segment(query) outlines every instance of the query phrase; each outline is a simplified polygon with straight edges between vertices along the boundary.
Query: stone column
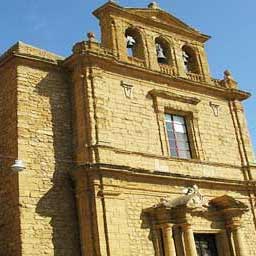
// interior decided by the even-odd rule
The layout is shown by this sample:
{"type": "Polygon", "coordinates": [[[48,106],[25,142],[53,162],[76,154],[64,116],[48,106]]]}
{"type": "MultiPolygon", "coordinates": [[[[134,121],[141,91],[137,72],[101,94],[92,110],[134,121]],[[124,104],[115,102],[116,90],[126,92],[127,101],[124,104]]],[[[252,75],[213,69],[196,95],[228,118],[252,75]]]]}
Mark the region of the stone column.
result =
{"type": "Polygon", "coordinates": [[[162,229],[164,242],[164,246],[165,254],[167,256],[176,256],[176,253],[174,241],[173,237],[172,226],[171,224],[167,224],[162,227],[162,229]]]}
{"type": "Polygon", "coordinates": [[[176,247],[176,254],[179,256],[184,256],[185,254],[182,236],[182,232],[181,228],[177,226],[178,227],[174,227],[173,233],[174,237],[174,239],[176,247]]]}
{"type": "Polygon", "coordinates": [[[186,255],[189,256],[197,256],[197,254],[195,242],[194,236],[192,228],[190,224],[184,224],[182,227],[183,231],[185,247],[186,255]]]}
{"type": "Polygon", "coordinates": [[[226,230],[222,230],[220,233],[216,234],[216,240],[217,250],[220,255],[221,256],[234,256],[234,254],[231,254],[231,247],[230,249],[231,244],[228,238],[228,234],[226,230]]]}
{"type": "Polygon", "coordinates": [[[232,226],[231,228],[231,232],[235,248],[235,249],[237,256],[245,256],[247,255],[246,250],[244,244],[243,238],[243,234],[241,230],[240,226],[232,226]]]}

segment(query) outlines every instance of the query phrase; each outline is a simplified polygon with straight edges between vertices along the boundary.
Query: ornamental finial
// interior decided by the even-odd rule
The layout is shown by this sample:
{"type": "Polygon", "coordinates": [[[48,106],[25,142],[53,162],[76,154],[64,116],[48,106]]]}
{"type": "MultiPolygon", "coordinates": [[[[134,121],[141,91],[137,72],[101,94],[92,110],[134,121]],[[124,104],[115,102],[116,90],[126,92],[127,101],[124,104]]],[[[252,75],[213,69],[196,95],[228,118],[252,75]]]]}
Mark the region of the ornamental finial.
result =
{"type": "Polygon", "coordinates": [[[96,39],[95,38],[95,34],[93,32],[89,32],[88,31],[87,36],[90,42],[94,42],[96,39]]]}
{"type": "Polygon", "coordinates": [[[226,78],[232,78],[232,75],[230,71],[229,70],[225,70],[224,73],[224,78],[228,79],[226,78]]]}
{"type": "Polygon", "coordinates": [[[233,89],[237,89],[238,85],[237,83],[232,76],[231,72],[229,70],[225,70],[224,73],[224,78],[221,82],[222,85],[228,88],[233,89]]]}
{"type": "Polygon", "coordinates": [[[148,6],[148,8],[153,9],[160,9],[159,4],[158,6],[157,2],[153,1],[155,2],[151,2],[148,6]]]}

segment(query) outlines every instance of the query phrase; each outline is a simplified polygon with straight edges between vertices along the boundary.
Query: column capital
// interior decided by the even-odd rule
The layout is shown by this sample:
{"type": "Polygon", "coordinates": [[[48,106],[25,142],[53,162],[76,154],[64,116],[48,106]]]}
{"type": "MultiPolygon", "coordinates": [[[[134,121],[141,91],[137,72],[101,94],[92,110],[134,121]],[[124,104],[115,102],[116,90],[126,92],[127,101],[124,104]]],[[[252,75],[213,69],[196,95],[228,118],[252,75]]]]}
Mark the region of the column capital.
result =
{"type": "Polygon", "coordinates": [[[226,228],[233,230],[239,229],[241,226],[241,218],[239,217],[232,217],[226,220],[226,228]]]}
{"type": "Polygon", "coordinates": [[[163,223],[163,228],[167,229],[171,229],[176,225],[172,223],[165,223],[164,225],[163,223]]]}
{"type": "Polygon", "coordinates": [[[181,226],[183,230],[191,229],[192,228],[192,224],[190,223],[185,223],[178,225],[181,226]]]}

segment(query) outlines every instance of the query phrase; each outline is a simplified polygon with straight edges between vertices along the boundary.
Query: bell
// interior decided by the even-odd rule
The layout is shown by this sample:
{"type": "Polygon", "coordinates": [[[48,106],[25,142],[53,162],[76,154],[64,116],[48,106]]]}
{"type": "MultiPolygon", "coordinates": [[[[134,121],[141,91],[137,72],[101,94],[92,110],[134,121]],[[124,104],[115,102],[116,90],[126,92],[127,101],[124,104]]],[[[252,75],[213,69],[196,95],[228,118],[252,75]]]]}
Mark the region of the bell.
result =
{"type": "Polygon", "coordinates": [[[136,42],[134,38],[131,36],[127,36],[126,39],[127,44],[127,48],[133,48],[136,42]]]}
{"type": "Polygon", "coordinates": [[[182,58],[183,56],[184,63],[188,63],[189,61],[189,56],[184,50],[182,53],[182,58]]]}
{"type": "Polygon", "coordinates": [[[190,56],[184,51],[183,50],[182,55],[184,64],[185,72],[189,72],[190,70],[190,56]]]}
{"type": "Polygon", "coordinates": [[[158,60],[166,60],[167,59],[163,52],[161,51],[159,52],[158,52],[157,56],[158,60]]]}
{"type": "Polygon", "coordinates": [[[166,63],[167,58],[166,57],[164,54],[163,48],[158,44],[156,45],[157,57],[159,63],[166,63]]]}

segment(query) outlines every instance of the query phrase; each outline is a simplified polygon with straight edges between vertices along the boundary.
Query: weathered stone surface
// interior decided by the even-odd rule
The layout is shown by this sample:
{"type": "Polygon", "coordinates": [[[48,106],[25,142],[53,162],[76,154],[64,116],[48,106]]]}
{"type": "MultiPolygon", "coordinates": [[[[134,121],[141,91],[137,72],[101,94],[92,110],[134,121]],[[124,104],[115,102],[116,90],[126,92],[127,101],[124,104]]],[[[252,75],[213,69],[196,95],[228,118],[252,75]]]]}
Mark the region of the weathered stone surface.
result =
{"type": "MultiPolygon", "coordinates": [[[[0,57],[0,149],[1,159],[0,188],[0,256],[36,255],[75,256],[79,255],[126,256],[159,255],[157,244],[159,228],[163,231],[165,241],[172,241],[168,234],[178,228],[186,231],[186,242],[194,241],[191,232],[213,233],[227,241],[226,228],[233,236],[237,249],[251,256],[256,255],[255,190],[256,166],[251,164],[254,158],[241,101],[249,97],[248,93],[238,90],[236,82],[232,79],[232,84],[211,78],[204,46],[208,37],[191,28],[153,5],[148,9],[125,9],[110,1],[94,13],[101,20],[102,34],[102,44],[97,43],[90,32],[90,41],[75,44],[72,56],[65,59],[56,55],[20,42],[0,57]],[[214,216],[209,213],[190,212],[185,223],[172,222],[175,216],[165,216],[154,230],[150,221],[144,214],[146,209],[158,204],[162,197],[174,202],[183,195],[183,190],[195,184],[199,186],[201,195],[208,201],[227,195],[242,202],[247,207],[239,219],[231,218],[229,222],[216,209],[214,216]],[[164,117],[165,112],[185,116],[193,159],[180,159],[170,157],[164,117]],[[135,28],[141,35],[140,39],[142,48],[138,50],[138,56],[127,57],[125,35],[126,28],[135,28]],[[155,39],[164,37],[169,44],[172,61],[167,65],[158,64],[156,56],[155,39]],[[183,63],[182,50],[184,46],[194,49],[197,73],[185,72],[183,63]],[[11,172],[10,167],[16,158],[26,162],[26,169],[17,175],[11,172]],[[244,238],[241,247],[240,236],[244,238]]],[[[229,245],[221,243],[217,245],[221,256],[229,249],[229,245]]],[[[177,247],[195,248],[190,244],[185,246],[175,241],[177,247]]],[[[173,247],[165,245],[163,249],[173,253],[173,247]]]]}

